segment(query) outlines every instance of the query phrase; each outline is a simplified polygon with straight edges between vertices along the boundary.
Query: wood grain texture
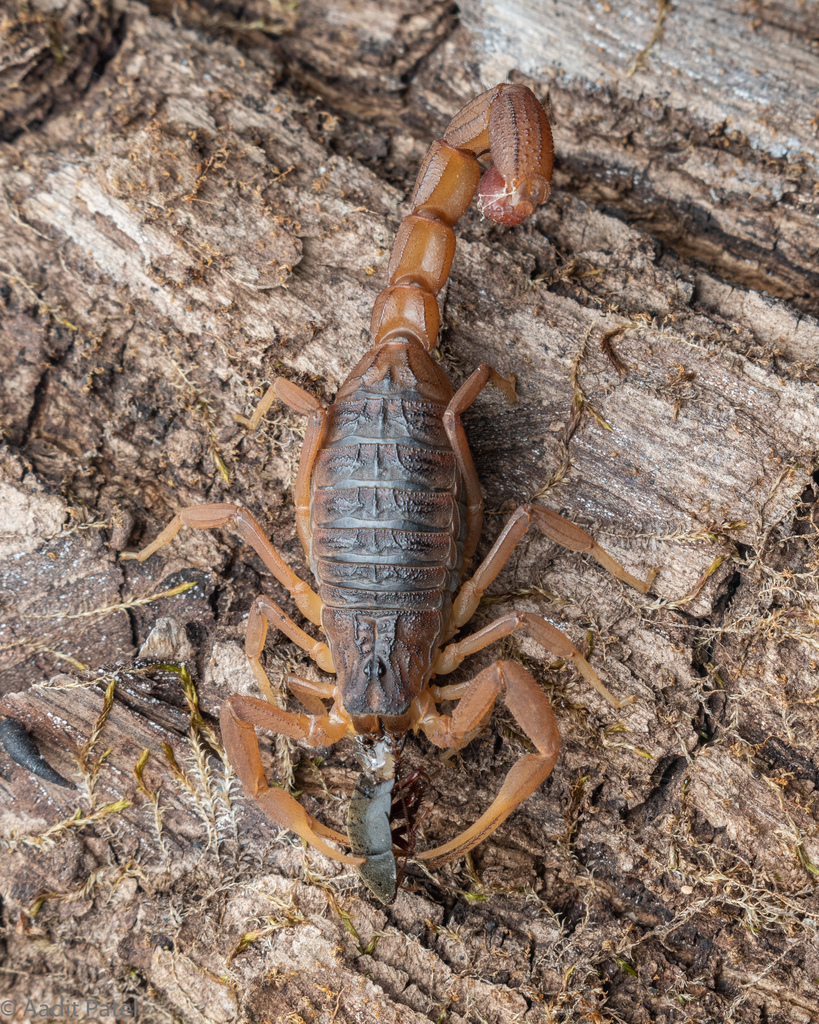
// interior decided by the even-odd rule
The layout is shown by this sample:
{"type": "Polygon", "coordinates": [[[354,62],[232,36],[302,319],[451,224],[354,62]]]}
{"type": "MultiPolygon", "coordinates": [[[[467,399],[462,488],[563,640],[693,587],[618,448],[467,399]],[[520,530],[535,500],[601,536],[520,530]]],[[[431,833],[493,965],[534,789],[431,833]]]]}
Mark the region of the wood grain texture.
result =
{"type": "MultiPolygon", "coordinates": [[[[672,4],[653,43],[657,5],[610,3],[401,3],[201,4],[32,4],[11,15],[0,72],[9,83],[0,156],[0,413],[5,443],[0,463],[0,714],[18,717],[76,791],[52,788],[0,756],[3,998],[137,1000],[140,1020],[315,1022],[709,1022],[807,1024],[819,1015],[816,797],[819,675],[817,152],[815,10],[807,3],[672,4]],[[541,501],[587,528],[635,575],[660,566],[652,595],[629,593],[594,564],[528,535],[472,622],[477,629],[516,605],[561,626],[617,692],[638,698],[617,713],[528,638],[509,640],[467,661],[452,681],[468,678],[498,656],[522,660],[552,698],[565,744],[553,775],[472,858],[427,875],[416,865],[394,907],[375,907],[348,874],[274,830],[241,796],[222,757],[214,719],[227,692],[256,693],[243,653],[244,617],[261,591],[292,611],[286,595],[231,533],[188,532],[142,566],[116,558],[152,538],[182,504],[237,501],[256,514],[294,569],[307,578],[290,495],[304,422],[281,406],[249,437],[235,421],[279,372],[327,400],[365,350],[373,298],[386,283],[389,249],[426,148],[470,96],[509,76],[548,98],[555,124],[556,188],[532,222],[508,231],[466,214],[443,306],[438,356],[456,386],[483,360],[519,381],[516,406],[487,391],[465,418],[489,513],[480,555],[521,501],[541,501]],[[199,699],[166,667],[186,660],[199,699]]],[[[487,806],[525,745],[504,708],[456,761],[439,767],[426,741],[409,741],[409,766],[435,764],[424,845],[445,842],[487,806]]],[[[264,746],[270,778],[292,779],[309,811],[340,828],[357,769],[344,744],[323,759],[281,742],[264,746]]],[[[291,644],[271,636],[266,657],[271,679],[312,671],[291,644]]]]}
{"type": "Polygon", "coordinates": [[[569,2],[545,3],[540,0],[465,4],[461,18],[480,43],[477,61],[483,80],[501,80],[513,69],[550,83],[558,151],[565,167],[598,198],[625,204],[631,219],[685,255],[712,266],[738,283],[785,297],[799,308],[816,311],[817,278],[816,194],[813,188],[819,168],[819,139],[816,127],[816,9],[801,3],[738,4],[730,1],[703,5],[694,0],[674,4],[569,2]],[[579,90],[584,96],[579,108],[574,101],[579,90]]]}

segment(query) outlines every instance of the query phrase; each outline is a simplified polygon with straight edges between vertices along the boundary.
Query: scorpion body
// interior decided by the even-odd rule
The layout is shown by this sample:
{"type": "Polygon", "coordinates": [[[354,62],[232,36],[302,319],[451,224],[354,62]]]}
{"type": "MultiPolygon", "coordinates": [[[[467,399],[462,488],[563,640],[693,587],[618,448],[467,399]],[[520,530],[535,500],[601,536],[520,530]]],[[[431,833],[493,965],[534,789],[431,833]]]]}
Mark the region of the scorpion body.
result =
{"type": "Polygon", "coordinates": [[[461,577],[466,536],[466,502],[461,478],[443,421],[453,391],[443,373],[417,343],[397,340],[373,350],[348,380],[328,412],[327,435],[314,467],[311,561],[323,606],[322,624],[328,636],[334,637],[333,658],[348,714],[400,718],[426,685],[449,619],[453,593],[461,577]]]}
{"type": "Polygon", "coordinates": [[[133,557],[143,560],[172,539],[182,526],[210,529],[230,524],[249,542],[310,622],[322,628],[327,642],[314,639],[267,596],[258,597],[250,610],[246,639],[247,657],[266,699],[234,695],[223,702],[220,718],[226,751],[245,789],[270,818],[336,860],[356,866],[363,880],[383,903],[396,898],[396,856],[414,852],[421,787],[396,773],[406,733],[422,731],[438,748],[461,749],[487,722],[500,696],[536,748],[513,765],[492,805],[460,837],[415,855],[435,866],[463,855],[488,835],[545,780],[556,761],[561,743],[551,705],[532,675],[515,661],[497,661],[464,684],[436,686],[432,678],[453,671],[467,656],[522,627],[556,656],[572,661],[584,677],[615,706],[620,706],[569,639],[540,615],[513,611],[461,641],[453,641],[533,521],[546,536],[572,550],[588,553],[619,579],[645,592],[651,584],[632,577],[585,532],[541,505],[519,507],[470,579],[462,580],[478,544],[482,522],[481,492],[460,417],[489,383],[515,402],[514,382],[482,364],[456,392],[431,355],[440,327],[436,296],[447,280],[455,250],[453,226],[476,194],[483,214],[501,224],[517,225],[548,198],[552,168],[552,134],[545,112],[529,88],[501,84],[468,103],[429,150],[418,177],[409,214],[399,227],[389,264],[389,285],[376,298],[371,325],[372,348],[352,371],[329,408],[285,378],[277,377],[246,424],[254,429],[277,397],[309,418],[294,492],[297,529],[319,587],[317,593],[291,571],[247,510],[227,503],[182,509],[154,542],[133,557]],[[352,735],[363,771],[350,804],[347,836],[324,826],[282,789],[269,787],[262,767],[256,731],[260,727],[317,746],[352,735]],[[338,680],[335,685],[287,675],[286,684],[310,714],[280,710],[260,660],[269,623],[281,630],[338,680]],[[451,715],[438,712],[437,702],[458,701],[451,715]],[[492,164],[483,175],[477,158],[484,154],[492,164]],[[337,850],[327,841],[352,848],[352,855],[337,850]]]}

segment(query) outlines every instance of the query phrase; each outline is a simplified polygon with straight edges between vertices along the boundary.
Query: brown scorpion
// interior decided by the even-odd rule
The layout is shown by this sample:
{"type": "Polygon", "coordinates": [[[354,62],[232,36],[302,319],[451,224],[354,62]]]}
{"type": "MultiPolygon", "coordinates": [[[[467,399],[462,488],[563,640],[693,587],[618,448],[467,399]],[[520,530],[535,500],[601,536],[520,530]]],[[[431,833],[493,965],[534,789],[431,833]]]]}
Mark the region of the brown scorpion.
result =
{"type": "Polygon", "coordinates": [[[483,497],[460,417],[489,383],[515,402],[515,384],[484,363],[456,392],[432,355],[439,329],[438,294],[448,277],[455,250],[454,225],[477,195],[482,214],[500,224],[517,225],[549,197],[553,160],[551,128],[545,111],[528,87],[503,83],[468,102],[430,148],[417,179],[409,213],[399,227],[389,263],[389,285],[376,298],[371,324],[372,347],[354,368],[329,407],[282,376],[271,385],[247,425],[255,429],[276,398],[309,418],[294,493],[298,534],[318,584],[318,593],[292,572],[247,510],[232,503],[182,508],[155,541],[133,556],[142,561],[170,542],[183,526],[204,529],[233,526],[290,594],[302,615],[322,631],[327,641],[314,638],[267,596],[257,596],[249,613],[246,654],[265,699],[234,695],[222,703],[220,721],[227,754],[246,791],[273,821],[337,861],[356,866],[364,882],[383,903],[396,898],[396,857],[413,852],[416,823],[396,824],[396,813],[413,818],[416,795],[395,775],[406,733],[422,731],[435,746],[451,752],[461,749],[485,726],[500,696],[535,748],[512,767],[493,802],[471,827],[444,844],[415,855],[433,867],[462,856],[488,836],[544,782],[556,763],[561,741],[550,701],[530,673],[515,661],[499,660],[467,682],[447,686],[432,682],[492,642],[523,628],[556,657],[568,660],[615,708],[620,706],[570,639],[539,615],[512,611],[464,639],[454,640],[533,522],[552,542],[593,557],[618,579],[646,593],[652,583],[634,578],[581,529],[547,508],[529,503],[517,509],[472,577],[461,583],[481,535],[483,497]],[[261,763],[257,727],[320,747],[352,735],[362,770],[348,813],[348,837],[320,823],[282,788],[270,788],[261,763]],[[287,675],[286,684],[309,714],[280,710],[260,659],[270,623],[306,652],[323,671],[337,674],[335,684],[287,675]],[[435,706],[441,701],[458,701],[451,714],[441,714],[435,706]],[[401,830],[411,841],[395,845],[401,830]],[[491,164],[482,175],[479,156],[491,164]],[[352,849],[349,855],[328,843],[352,849]]]}

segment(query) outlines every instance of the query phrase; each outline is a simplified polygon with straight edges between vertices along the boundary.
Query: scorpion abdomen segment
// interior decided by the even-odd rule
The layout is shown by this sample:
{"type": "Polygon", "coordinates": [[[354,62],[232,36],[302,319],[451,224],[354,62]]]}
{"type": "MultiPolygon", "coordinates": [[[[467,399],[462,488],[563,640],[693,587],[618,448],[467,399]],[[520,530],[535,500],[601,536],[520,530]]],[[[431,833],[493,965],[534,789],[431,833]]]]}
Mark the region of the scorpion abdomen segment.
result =
{"type": "Polygon", "coordinates": [[[395,529],[429,531],[448,528],[451,523],[451,503],[448,494],[413,490],[400,490],[390,487],[361,486],[337,491],[317,491],[314,500],[314,525],[320,527],[351,527],[376,522],[381,526],[395,529]]]}
{"type": "Polygon", "coordinates": [[[423,490],[446,491],[451,489],[456,481],[456,465],[453,453],[395,443],[372,443],[351,445],[322,451],[316,461],[313,478],[316,489],[350,488],[383,486],[385,482],[403,490],[423,490]]]}
{"type": "Polygon", "coordinates": [[[449,443],[442,421],[440,404],[412,400],[401,396],[389,397],[367,395],[355,401],[350,399],[334,404],[328,412],[328,422],[324,444],[326,448],[343,447],[356,441],[367,442],[388,440],[401,440],[405,443],[431,448],[448,449],[449,443]]]}
{"type": "Polygon", "coordinates": [[[323,560],[317,563],[317,571],[325,584],[340,583],[349,586],[375,592],[392,592],[400,589],[406,591],[440,589],[447,585],[450,574],[443,566],[418,566],[394,565],[387,563],[342,563],[323,560]]]}

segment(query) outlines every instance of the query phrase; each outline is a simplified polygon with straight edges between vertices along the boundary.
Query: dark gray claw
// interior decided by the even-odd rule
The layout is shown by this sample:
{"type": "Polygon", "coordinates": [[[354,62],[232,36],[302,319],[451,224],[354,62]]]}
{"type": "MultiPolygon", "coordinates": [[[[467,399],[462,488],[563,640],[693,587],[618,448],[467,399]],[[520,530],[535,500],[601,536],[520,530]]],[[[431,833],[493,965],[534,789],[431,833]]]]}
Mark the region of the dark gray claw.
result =
{"type": "Polygon", "coordinates": [[[20,722],[10,717],[0,722],[0,742],[9,756],[18,764],[44,780],[68,788],[76,788],[74,784],[63,777],[48,763],[39,751],[34,739],[20,722]]]}

